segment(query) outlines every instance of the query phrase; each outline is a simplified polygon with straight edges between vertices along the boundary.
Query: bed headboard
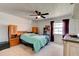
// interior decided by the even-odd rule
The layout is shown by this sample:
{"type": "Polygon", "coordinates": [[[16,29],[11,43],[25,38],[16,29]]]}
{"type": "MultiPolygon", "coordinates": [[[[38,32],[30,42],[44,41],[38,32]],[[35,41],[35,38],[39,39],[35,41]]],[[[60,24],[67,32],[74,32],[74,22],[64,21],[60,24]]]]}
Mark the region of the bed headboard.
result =
{"type": "Polygon", "coordinates": [[[34,32],[22,31],[17,31],[17,35],[20,35],[24,33],[32,33],[34,32]]]}

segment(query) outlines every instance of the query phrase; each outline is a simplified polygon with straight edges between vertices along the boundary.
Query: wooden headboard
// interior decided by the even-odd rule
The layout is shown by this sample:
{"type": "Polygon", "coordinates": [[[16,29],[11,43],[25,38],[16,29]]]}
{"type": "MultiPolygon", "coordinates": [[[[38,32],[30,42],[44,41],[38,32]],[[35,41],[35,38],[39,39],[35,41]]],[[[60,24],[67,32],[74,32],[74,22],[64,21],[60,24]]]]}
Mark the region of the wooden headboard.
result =
{"type": "Polygon", "coordinates": [[[19,35],[25,33],[32,33],[34,32],[22,31],[17,31],[17,35],[19,35]]]}

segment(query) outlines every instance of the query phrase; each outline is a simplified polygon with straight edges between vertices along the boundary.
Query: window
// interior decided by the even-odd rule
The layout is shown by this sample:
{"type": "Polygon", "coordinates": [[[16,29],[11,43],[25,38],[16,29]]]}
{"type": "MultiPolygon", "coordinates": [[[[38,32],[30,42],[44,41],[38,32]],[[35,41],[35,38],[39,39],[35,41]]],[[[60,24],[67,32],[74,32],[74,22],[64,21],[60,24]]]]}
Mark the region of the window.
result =
{"type": "Polygon", "coordinates": [[[63,33],[62,29],[63,31],[63,23],[54,23],[54,34],[62,34],[63,33]]]}

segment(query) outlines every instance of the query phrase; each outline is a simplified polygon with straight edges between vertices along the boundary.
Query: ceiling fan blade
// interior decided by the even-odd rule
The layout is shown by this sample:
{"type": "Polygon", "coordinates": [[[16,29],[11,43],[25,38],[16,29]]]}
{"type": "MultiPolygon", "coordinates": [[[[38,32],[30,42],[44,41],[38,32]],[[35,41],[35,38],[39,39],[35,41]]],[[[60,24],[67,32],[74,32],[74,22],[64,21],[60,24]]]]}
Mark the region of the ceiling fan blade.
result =
{"type": "Polygon", "coordinates": [[[41,15],[41,12],[37,11],[35,11],[37,15],[41,15]]]}
{"type": "Polygon", "coordinates": [[[47,18],[42,15],[41,16],[43,18],[47,18]]]}
{"type": "Polygon", "coordinates": [[[43,15],[49,15],[49,13],[43,13],[45,14],[40,14],[43,15]]]}
{"type": "Polygon", "coordinates": [[[41,13],[40,11],[38,15],[41,15],[41,13]]]}
{"type": "Polygon", "coordinates": [[[38,16],[39,14],[39,12],[37,11],[35,11],[38,16]]]}

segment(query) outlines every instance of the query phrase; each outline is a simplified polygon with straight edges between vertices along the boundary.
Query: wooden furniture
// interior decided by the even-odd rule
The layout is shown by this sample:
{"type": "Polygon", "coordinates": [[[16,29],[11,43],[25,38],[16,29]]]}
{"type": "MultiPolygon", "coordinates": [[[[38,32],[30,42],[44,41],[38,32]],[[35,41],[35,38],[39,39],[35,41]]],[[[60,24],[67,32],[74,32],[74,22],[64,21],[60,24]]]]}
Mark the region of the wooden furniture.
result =
{"type": "Polygon", "coordinates": [[[38,27],[32,27],[32,32],[34,33],[38,33],[38,27]]]}
{"type": "Polygon", "coordinates": [[[79,39],[77,38],[68,38],[70,39],[65,39],[64,42],[64,56],[79,56],[79,39]]]}
{"type": "Polygon", "coordinates": [[[8,26],[8,30],[9,38],[13,37],[12,36],[12,35],[16,35],[17,31],[17,26],[15,25],[10,25],[8,26]]]}
{"type": "Polygon", "coordinates": [[[10,47],[15,46],[19,44],[20,44],[20,42],[19,37],[15,37],[17,38],[11,38],[10,41],[10,47]]]}
{"type": "Polygon", "coordinates": [[[9,39],[10,47],[20,44],[19,36],[17,36],[17,26],[15,25],[9,25],[8,27],[8,31],[9,39]]]}
{"type": "Polygon", "coordinates": [[[18,36],[24,33],[29,33],[26,31],[17,31],[17,34],[18,36]]]}

